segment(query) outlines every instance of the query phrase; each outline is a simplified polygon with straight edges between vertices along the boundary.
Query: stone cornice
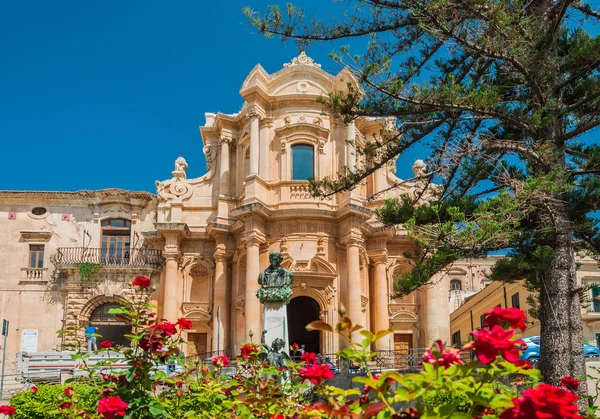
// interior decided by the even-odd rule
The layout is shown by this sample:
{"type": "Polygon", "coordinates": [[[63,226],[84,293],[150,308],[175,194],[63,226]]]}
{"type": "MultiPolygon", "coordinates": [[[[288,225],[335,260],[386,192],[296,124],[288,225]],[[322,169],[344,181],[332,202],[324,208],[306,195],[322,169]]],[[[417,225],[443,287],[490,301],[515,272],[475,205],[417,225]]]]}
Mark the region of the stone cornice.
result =
{"type": "Polygon", "coordinates": [[[50,231],[21,231],[21,236],[25,242],[48,242],[54,233],[50,231]]]}
{"type": "Polygon", "coordinates": [[[37,199],[68,200],[68,201],[81,200],[88,203],[90,199],[95,199],[115,201],[121,199],[136,199],[146,201],[146,203],[155,202],[157,199],[156,195],[148,192],[142,192],[132,191],[115,188],[98,190],[82,190],[73,192],[61,191],[39,191],[17,190],[0,190],[0,199],[22,199],[26,200],[37,199]]]}

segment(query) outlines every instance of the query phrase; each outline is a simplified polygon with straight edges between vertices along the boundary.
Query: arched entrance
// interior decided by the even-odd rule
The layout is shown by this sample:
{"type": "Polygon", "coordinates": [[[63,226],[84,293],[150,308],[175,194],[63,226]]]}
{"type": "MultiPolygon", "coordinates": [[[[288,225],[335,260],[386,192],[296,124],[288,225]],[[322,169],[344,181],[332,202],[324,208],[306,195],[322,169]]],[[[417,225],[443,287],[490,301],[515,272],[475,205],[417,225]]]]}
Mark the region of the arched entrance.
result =
{"type": "Polygon", "coordinates": [[[105,303],[93,311],[90,317],[90,323],[98,328],[98,334],[103,335],[98,341],[108,340],[114,342],[115,345],[126,346],[130,346],[130,342],[125,338],[125,334],[131,333],[131,326],[125,321],[118,318],[114,315],[109,313],[109,310],[113,308],[120,308],[122,304],[112,303],[105,303]]]}
{"type": "Polygon", "coordinates": [[[303,296],[299,296],[292,299],[287,306],[288,325],[289,329],[288,335],[290,344],[296,343],[299,345],[304,345],[307,352],[321,353],[320,336],[320,331],[307,331],[305,326],[314,321],[320,319],[320,308],[318,302],[311,297],[303,296]]]}

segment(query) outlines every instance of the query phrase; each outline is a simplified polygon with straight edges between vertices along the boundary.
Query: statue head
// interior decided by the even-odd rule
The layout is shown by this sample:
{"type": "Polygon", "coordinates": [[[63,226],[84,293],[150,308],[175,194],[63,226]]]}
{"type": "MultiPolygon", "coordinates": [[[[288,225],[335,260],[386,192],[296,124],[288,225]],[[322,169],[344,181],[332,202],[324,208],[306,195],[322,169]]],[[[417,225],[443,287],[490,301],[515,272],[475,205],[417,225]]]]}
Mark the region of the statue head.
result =
{"type": "Polygon", "coordinates": [[[280,265],[283,260],[283,258],[280,251],[271,251],[269,254],[269,258],[270,264],[272,268],[276,268],[280,266],[280,265]]]}
{"type": "Polygon", "coordinates": [[[279,352],[285,346],[285,342],[281,338],[277,338],[272,342],[271,346],[273,351],[275,352],[279,352]]]}

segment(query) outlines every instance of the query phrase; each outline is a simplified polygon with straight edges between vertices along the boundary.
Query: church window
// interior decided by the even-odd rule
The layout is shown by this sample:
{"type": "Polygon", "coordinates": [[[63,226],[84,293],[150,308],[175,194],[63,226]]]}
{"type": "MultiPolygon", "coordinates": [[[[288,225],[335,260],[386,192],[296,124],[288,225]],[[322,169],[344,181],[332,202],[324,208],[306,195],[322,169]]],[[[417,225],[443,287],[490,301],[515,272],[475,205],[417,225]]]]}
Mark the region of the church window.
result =
{"type": "Polygon", "coordinates": [[[458,291],[462,289],[462,284],[460,280],[455,279],[450,281],[450,289],[453,291],[458,291]]]}
{"type": "Polygon", "coordinates": [[[314,156],[313,158],[314,148],[310,145],[302,144],[298,144],[291,147],[292,153],[292,180],[305,180],[314,177],[314,156]]]}

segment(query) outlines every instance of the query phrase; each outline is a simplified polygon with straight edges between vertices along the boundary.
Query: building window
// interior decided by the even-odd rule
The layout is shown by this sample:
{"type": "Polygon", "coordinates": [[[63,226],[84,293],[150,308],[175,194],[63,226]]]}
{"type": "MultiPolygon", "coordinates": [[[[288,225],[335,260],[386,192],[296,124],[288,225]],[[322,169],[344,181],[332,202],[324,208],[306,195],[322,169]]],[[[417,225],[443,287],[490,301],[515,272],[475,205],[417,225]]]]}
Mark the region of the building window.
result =
{"type": "Polygon", "coordinates": [[[450,281],[450,287],[451,291],[458,291],[462,290],[462,283],[461,281],[457,279],[454,279],[450,281]]]}
{"type": "Polygon", "coordinates": [[[111,219],[102,221],[101,225],[102,229],[101,248],[101,263],[106,264],[128,264],[130,256],[131,221],[123,219],[111,219]]]}
{"type": "Polygon", "coordinates": [[[519,293],[516,293],[512,295],[511,300],[511,304],[513,308],[520,308],[520,302],[519,293]]]}
{"type": "Polygon", "coordinates": [[[313,154],[314,150],[311,145],[299,144],[291,147],[292,153],[292,180],[305,180],[314,177],[314,159],[313,154]]]}
{"type": "Polygon", "coordinates": [[[592,288],[593,305],[594,311],[595,312],[600,312],[600,286],[596,286],[592,288]]]}
{"type": "Polygon", "coordinates": [[[47,209],[43,207],[34,207],[31,211],[32,214],[38,216],[40,216],[44,215],[47,211],[47,209]]]}
{"type": "Polygon", "coordinates": [[[458,332],[453,333],[451,337],[451,340],[452,346],[457,346],[461,345],[461,336],[460,331],[456,331],[458,332]]]}
{"type": "Polygon", "coordinates": [[[29,268],[43,268],[44,260],[44,245],[29,245],[29,268]]]}
{"type": "Polygon", "coordinates": [[[484,314],[480,316],[480,324],[481,329],[485,328],[486,322],[486,317],[488,317],[484,314]]]}

